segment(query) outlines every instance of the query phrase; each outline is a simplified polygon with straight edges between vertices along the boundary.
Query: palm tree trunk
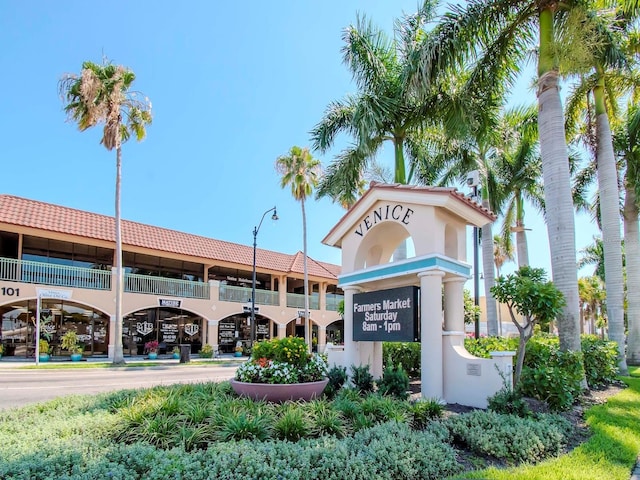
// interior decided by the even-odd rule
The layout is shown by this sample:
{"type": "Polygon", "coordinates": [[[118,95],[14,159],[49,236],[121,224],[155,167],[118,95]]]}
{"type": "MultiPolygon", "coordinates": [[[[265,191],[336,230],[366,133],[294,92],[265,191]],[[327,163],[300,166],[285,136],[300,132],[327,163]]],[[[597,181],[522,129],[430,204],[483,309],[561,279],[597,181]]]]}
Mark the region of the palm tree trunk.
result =
{"type": "Polygon", "coordinates": [[[625,352],[624,307],[624,289],[619,212],[619,193],[617,177],[617,172],[608,117],[604,108],[604,88],[600,85],[594,89],[594,97],[596,105],[597,159],[597,171],[600,199],[601,224],[603,239],[605,278],[605,286],[607,293],[607,310],[610,338],[618,343],[618,365],[621,375],[628,375],[625,352]]]}
{"type": "Polygon", "coordinates": [[[634,184],[627,178],[624,211],[624,230],[626,261],[627,285],[627,311],[628,327],[627,350],[627,363],[631,365],[640,365],[640,297],[636,292],[640,292],[640,253],[639,220],[640,212],[634,184]]]}
{"type": "Polygon", "coordinates": [[[116,182],[115,205],[115,219],[116,253],[116,308],[114,349],[113,364],[125,364],[123,354],[122,331],[122,306],[123,284],[122,251],[121,218],[120,204],[121,196],[121,147],[119,144],[116,149],[116,182]]]}
{"type": "MultiPolygon", "coordinates": [[[[562,351],[581,352],[579,328],[579,297],[578,293],[575,236],[575,228],[567,148],[565,136],[564,119],[558,85],[558,73],[553,67],[552,43],[553,37],[553,12],[550,7],[540,11],[540,42],[538,96],[539,108],[538,123],[543,172],[544,192],[547,215],[547,226],[550,250],[553,281],[565,297],[566,305],[557,320],[560,344],[562,351]]],[[[582,387],[587,388],[586,379],[582,387]]]]}
{"type": "Polygon", "coordinates": [[[307,239],[306,218],[305,203],[303,198],[301,202],[303,226],[303,254],[304,288],[305,322],[305,341],[307,344],[308,350],[310,353],[312,348],[311,341],[311,322],[309,310],[308,274],[307,261],[307,239]]]}
{"type": "MultiPolygon", "coordinates": [[[[492,223],[488,223],[482,227],[482,253],[485,299],[485,304],[487,323],[487,332],[489,336],[499,336],[497,309],[496,301],[491,292],[491,288],[495,285],[494,256],[494,248],[492,228],[492,223]]],[[[483,206],[488,209],[489,203],[488,198],[482,201],[483,206]]]]}
{"type": "Polygon", "coordinates": [[[515,229],[516,235],[516,245],[517,251],[518,267],[527,266],[529,265],[528,247],[524,222],[524,208],[522,195],[518,194],[516,201],[517,202],[516,225],[515,229]]]}

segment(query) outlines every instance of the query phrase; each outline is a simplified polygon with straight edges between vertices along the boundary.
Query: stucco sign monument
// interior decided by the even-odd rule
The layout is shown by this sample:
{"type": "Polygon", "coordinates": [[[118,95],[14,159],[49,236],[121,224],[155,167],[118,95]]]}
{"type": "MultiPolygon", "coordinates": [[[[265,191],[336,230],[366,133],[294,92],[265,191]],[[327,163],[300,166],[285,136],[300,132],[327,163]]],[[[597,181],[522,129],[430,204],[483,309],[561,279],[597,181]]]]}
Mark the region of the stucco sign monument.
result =
{"type": "Polygon", "coordinates": [[[472,270],[466,262],[466,226],[482,226],[496,219],[493,214],[452,188],[412,186],[372,183],[370,188],[333,228],[322,242],[342,249],[342,270],[338,283],[345,293],[344,324],[344,348],[329,350],[329,362],[347,367],[369,365],[374,378],[382,377],[382,341],[421,341],[421,393],[424,398],[442,398],[445,402],[485,408],[489,397],[503,386],[501,374],[510,379],[513,353],[496,353],[490,360],[473,357],[464,347],[464,319],[463,288],[472,270]],[[407,240],[413,243],[414,255],[405,259],[407,240]]]}

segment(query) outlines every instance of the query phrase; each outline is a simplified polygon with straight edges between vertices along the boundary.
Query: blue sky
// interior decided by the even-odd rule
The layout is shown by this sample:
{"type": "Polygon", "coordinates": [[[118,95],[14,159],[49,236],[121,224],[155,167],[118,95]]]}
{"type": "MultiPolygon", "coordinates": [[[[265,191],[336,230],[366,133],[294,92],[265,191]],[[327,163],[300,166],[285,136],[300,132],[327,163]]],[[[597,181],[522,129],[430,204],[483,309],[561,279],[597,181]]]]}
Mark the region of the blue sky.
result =
{"type": "MultiPolygon", "coordinates": [[[[295,1],[291,0],[228,2],[198,1],[112,2],[7,0],[0,3],[0,59],[4,72],[0,79],[0,98],[2,153],[2,192],[113,216],[114,209],[115,155],[99,145],[100,129],[80,133],[73,123],[66,122],[56,84],[64,73],[78,73],[84,60],[100,62],[104,54],[112,61],[129,67],[138,75],[134,87],[152,100],[154,120],[143,143],[128,142],[123,148],[122,216],[126,219],[247,245],[252,245],[252,231],[266,209],[278,206],[279,222],[264,221],[258,236],[258,246],[286,253],[302,250],[301,209],[287,190],[281,189],[273,166],[276,157],[286,153],[292,145],[309,146],[309,132],[320,119],[328,103],[356,90],[340,55],[343,28],[355,22],[357,12],[363,13],[391,33],[394,18],[416,10],[416,0],[295,1]]],[[[343,209],[327,200],[307,202],[309,256],[319,260],[340,264],[340,250],[319,243],[344,213],[343,209]]],[[[549,269],[546,229],[538,215],[527,214],[531,264],[549,269]]],[[[577,223],[578,249],[591,242],[595,228],[582,216],[577,223]]],[[[535,95],[523,88],[514,93],[514,103],[535,102],[535,95]]],[[[326,166],[341,145],[328,155],[316,155],[326,166]]],[[[380,159],[390,158],[391,150],[386,148],[380,159]]]]}

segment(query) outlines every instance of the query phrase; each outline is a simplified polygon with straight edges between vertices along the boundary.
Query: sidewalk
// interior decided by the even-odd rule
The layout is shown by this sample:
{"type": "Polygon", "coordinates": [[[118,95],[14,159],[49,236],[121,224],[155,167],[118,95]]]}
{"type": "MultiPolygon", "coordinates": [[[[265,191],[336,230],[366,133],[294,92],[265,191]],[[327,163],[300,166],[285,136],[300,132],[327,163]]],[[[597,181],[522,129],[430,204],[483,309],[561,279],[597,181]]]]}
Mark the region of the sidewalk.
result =
{"type": "MultiPolygon", "coordinates": [[[[145,355],[135,356],[126,356],[124,359],[127,364],[134,363],[143,363],[169,365],[182,365],[211,363],[218,362],[229,362],[240,363],[248,360],[248,357],[236,357],[230,353],[228,354],[221,354],[214,358],[201,358],[196,354],[191,356],[189,363],[180,363],[180,359],[174,359],[171,354],[159,356],[157,359],[149,360],[145,355]]],[[[113,361],[105,356],[91,357],[85,357],[79,362],[72,362],[68,356],[57,356],[52,358],[47,362],[40,362],[40,365],[67,365],[71,366],[76,363],[109,364],[113,361]]],[[[3,356],[0,360],[0,369],[9,368],[18,368],[28,366],[35,366],[35,359],[31,358],[7,356],[3,356]]]]}

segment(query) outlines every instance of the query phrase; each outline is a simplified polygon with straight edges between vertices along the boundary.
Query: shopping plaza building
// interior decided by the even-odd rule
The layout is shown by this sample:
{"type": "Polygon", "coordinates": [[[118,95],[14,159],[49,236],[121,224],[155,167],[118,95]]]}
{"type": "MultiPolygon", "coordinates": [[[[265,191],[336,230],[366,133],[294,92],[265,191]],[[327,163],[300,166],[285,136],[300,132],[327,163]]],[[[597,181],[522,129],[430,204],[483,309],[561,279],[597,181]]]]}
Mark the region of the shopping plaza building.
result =
{"type": "MultiPolygon", "coordinates": [[[[84,355],[113,355],[116,316],[115,225],[112,217],[8,195],[0,195],[0,338],[6,356],[34,356],[36,312],[40,311],[41,329],[48,336],[54,355],[69,354],[60,349],[60,338],[69,330],[75,331],[84,345],[84,355]]],[[[250,321],[252,304],[253,247],[123,220],[122,227],[124,280],[123,285],[123,343],[125,356],[142,354],[147,341],[158,340],[161,353],[170,352],[174,346],[190,344],[192,353],[198,353],[204,344],[211,344],[216,352],[231,352],[239,342],[246,344],[252,336],[250,321]]],[[[308,258],[309,303],[310,311],[308,322],[304,314],[303,253],[291,255],[257,248],[256,254],[255,339],[294,336],[305,337],[308,327],[314,345],[321,352],[327,342],[342,343],[343,321],[337,311],[343,296],[337,285],[340,267],[308,258]]]]}

